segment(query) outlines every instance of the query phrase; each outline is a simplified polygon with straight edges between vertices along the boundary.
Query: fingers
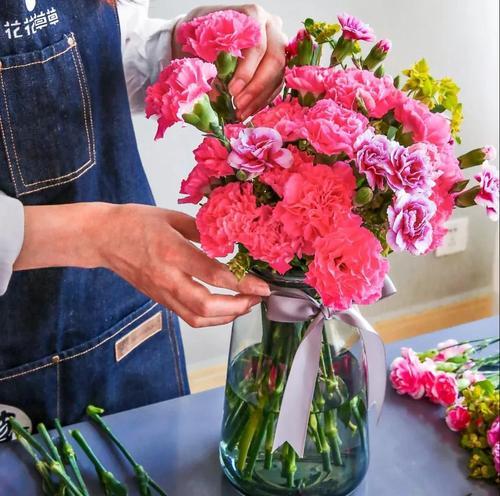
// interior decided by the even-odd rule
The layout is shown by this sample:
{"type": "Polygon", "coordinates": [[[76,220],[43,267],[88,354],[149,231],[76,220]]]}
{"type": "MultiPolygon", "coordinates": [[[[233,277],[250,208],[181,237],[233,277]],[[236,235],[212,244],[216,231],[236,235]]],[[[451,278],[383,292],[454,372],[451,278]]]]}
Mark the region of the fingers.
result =
{"type": "MultiPolygon", "coordinates": [[[[273,96],[280,88],[282,84],[286,60],[285,51],[286,42],[284,36],[273,22],[269,20],[266,25],[267,50],[256,69],[252,67],[244,69],[254,71],[250,81],[236,97],[235,102],[241,119],[245,119],[269,103],[273,96]]],[[[244,77],[248,77],[248,72],[244,77]]]]}
{"type": "Polygon", "coordinates": [[[248,15],[255,18],[259,21],[261,29],[261,39],[259,45],[243,51],[243,58],[239,62],[236,70],[229,85],[229,91],[233,97],[237,97],[250,82],[252,79],[261,61],[266,54],[268,42],[267,39],[266,20],[267,18],[262,9],[257,6],[245,6],[239,9],[248,15]]]}
{"type": "Polygon", "coordinates": [[[208,327],[227,324],[233,321],[237,316],[231,316],[207,318],[197,315],[182,304],[176,300],[173,300],[168,302],[166,306],[176,314],[184,321],[192,327],[197,328],[208,327]]]}
{"type": "Polygon", "coordinates": [[[205,318],[215,318],[232,316],[235,317],[247,313],[254,306],[261,302],[262,298],[258,296],[242,295],[231,295],[213,294],[204,286],[185,274],[181,274],[176,283],[176,288],[172,293],[173,297],[179,301],[191,311],[195,314],[205,318]]]}
{"type": "Polygon", "coordinates": [[[180,269],[190,275],[214,287],[223,288],[250,295],[262,296],[263,297],[269,296],[270,292],[268,284],[254,276],[248,275],[241,282],[234,276],[226,265],[210,258],[192,244],[186,242],[186,246],[179,250],[177,263],[180,269]]]}
{"type": "Polygon", "coordinates": [[[168,220],[171,227],[177,231],[185,238],[191,241],[195,242],[199,242],[200,240],[199,232],[197,228],[195,218],[183,213],[176,211],[168,211],[168,220]]]}

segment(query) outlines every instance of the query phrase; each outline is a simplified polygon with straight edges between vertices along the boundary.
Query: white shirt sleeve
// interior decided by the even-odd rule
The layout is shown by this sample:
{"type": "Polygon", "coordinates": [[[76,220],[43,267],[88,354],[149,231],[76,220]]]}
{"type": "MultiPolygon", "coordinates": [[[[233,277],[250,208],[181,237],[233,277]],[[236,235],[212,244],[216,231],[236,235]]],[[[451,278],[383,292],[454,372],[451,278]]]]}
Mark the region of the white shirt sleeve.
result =
{"type": "Polygon", "coordinates": [[[172,36],[175,26],[183,16],[178,17],[172,20],[153,19],[148,17],[149,7],[149,0],[124,0],[118,3],[118,12],[121,26],[123,62],[130,105],[133,112],[143,112],[144,106],[145,88],[155,81],[163,68],[170,62],[172,55],[172,36]]]}
{"type": "Polygon", "coordinates": [[[16,199],[9,197],[0,191],[0,296],[5,293],[12,274],[13,265],[21,250],[24,238],[24,209],[22,203],[16,199]]]}
{"type": "MultiPolygon", "coordinates": [[[[118,3],[118,12],[121,26],[123,62],[130,104],[132,111],[139,112],[143,111],[146,87],[156,80],[160,72],[170,62],[172,55],[171,46],[173,29],[183,15],[171,20],[152,19],[148,17],[149,7],[149,0],[124,0],[118,3]]],[[[16,199],[9,197],[0,190],[0,296],[5,293],[12,274],[13,265],[21,250],[24,238],[24,211],[22,203],[16,199]]]]}

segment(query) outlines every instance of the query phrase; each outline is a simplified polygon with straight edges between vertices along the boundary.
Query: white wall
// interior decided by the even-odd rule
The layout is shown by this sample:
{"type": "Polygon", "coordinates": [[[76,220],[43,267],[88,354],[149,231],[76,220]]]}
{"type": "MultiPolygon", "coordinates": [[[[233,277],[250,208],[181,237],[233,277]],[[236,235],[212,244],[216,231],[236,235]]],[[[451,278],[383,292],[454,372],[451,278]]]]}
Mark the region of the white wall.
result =
{"type": "MultiPolygon", "coordinates": [[[[423,56],[427,59],[436,77],[452,76],[462,89],[461,97],[464,104],[465,121],[462,134],[464,144],[458,149],[459,153],[484,144],[498,145],[498,0],[310,0],[262,0],[261,5],[284,18],[284,30],[291,36],[299,27],[301,21],[307,17],[334,22],[336,13],[345,11],[358,16],[373,26],[378,36],[391,39],[393,43],[393,50],[386,65],[388,73],[395,74],[423,56]]],[[[488,220],[480,208],[457,212],[457,216],[468,215],[470,219],[470,233],[469,246],[466,252],[444,258],[398,255],[391,257],[392,275],[399,289],[398,295],[365,311],[371,318],[396,314],[432,306],[438,301],[461,298],[464,294],[476,294],[492,291],[495,250],[496,226],[488,220]]],[[[137,116],[135,123],[142,157],[159,205],[168,208],[180,208],[177,204],[179,184],[193,165],[192,150],[199,142],[199,134],[191,129],[178,127],[168,131],[164,141],[153,143],[155,124],[137,116]]],[[[184,325],[183,332],[189,368],[194,369],[225,361],[230,333],[229,326],[196,331],[184,325]]],[[[152,0],[151,11],[152,16],[169,18],[199,5],[200,1],[188,0],[177,3],[160,0],[152,0]]],[[[196,211],[192,206],[182,206],[182,210],[192,214],[196,211]]],[[[220,4],[235,3],[222,0],[220,4]]]]}

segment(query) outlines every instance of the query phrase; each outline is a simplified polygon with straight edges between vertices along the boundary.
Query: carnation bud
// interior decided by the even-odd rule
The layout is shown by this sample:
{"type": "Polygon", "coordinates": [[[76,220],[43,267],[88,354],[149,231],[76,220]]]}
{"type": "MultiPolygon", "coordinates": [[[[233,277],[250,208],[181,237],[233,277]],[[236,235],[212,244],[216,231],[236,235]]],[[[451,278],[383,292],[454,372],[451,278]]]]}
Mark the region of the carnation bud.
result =
{"type": "Polygon", "coordinates": [[[455,203],[457,207],[464,208],[476,205],[475,199],[477,195],[480,191],[480,186],[476,186],[459,194],[455,199],[455,203]]]}
{"type": "Polygon", "coordinates": [[[486,147],[478,148],[474,149],[459,157],[458,158],[460,164],[460,168],[464,169],[476,166],[482,165],[485,161],[494,159],[496,155],[496,149],[492,146],[484,146],[486,147]]]}
{"type": "Polygon", "coordinates": [[[182,117],[185,122],[192,125],[204,133],[212,133],[214,129],[219,127],[219,119],[212,107],[208,95],[203,95],[194,105],[191,112],[185,113],[182,117]]]}
{"type": "Polygon", "coordinates": [[[372,189],[366,186],[361,188],[356,192],[356,194],[354,200],[354,204],[359,207],[362,207],[366,205],[372,201],[374,195],[372,189]]]}
{"type": "Polygon", "coordinates": [[[392,46],[391,41],[384,39],[376,43],[372,48],[365,60],[363,65],[363,69],[372,70],[385,59],[392,46]]]}

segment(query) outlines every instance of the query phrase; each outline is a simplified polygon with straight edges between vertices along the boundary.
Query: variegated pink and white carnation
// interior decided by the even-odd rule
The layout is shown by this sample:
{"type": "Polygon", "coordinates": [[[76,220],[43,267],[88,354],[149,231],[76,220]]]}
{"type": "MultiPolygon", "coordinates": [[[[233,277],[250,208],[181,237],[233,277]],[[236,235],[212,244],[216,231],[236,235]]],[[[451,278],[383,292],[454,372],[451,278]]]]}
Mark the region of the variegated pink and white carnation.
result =
{"type": "MultiPolygon", "coordinates": [[[[446,223],[456,206],[483,205],[492,219],[498,216],[498,171],[486,163],[474,177],[478,184],[469,186],[461,170],[494,158],[492,147],[477,148],[471,154],[456,158],[457,125],[451,121],[451,110],[436,104],[436,98],[420,98],[414,82],[400,88],[398,79],[385,74],[382,65],[392,46],[388,39],[376,40],[371,27],[347,13],[339,16],[339,25],[316,23],[309,18],[287,48],[287,64],[283,94],[245,122],[238,121],[227,89],[234,69],[245,50],[259,44],[261,34],[257,21],[243,14],[226,9],[179,25],[177,39],[194,58],[174,61],[161,72],[158,82],[148,89],[146,113],[159,119],[158,138],[175,122],[183,121],[198,128],[207,136],[195,151],[196,165],[181,184],[182,201],[202,205],[197,218],[203,248],[211,257],[223,257],[236,251],[237,262],[229,265],[241,276],[250,271],[302,274],[324,304],[335,310],[344,310],[355,304],[370,304],[380,298],[384,279],[389,269],[388,256],[393,250],[420,256],[439,247],[446,233],[446,223]],[[321,66],[321,49],[333,47],[329,66],[321,66]],[[362,44],[376,42],[365,50],[362,44]]],[[[392,377],[399,391],[418,397],[424,394],[443,405],[454,398],[454,388],[447,374],[424,370],[410,352],[393,366],[392,377]]]]}

